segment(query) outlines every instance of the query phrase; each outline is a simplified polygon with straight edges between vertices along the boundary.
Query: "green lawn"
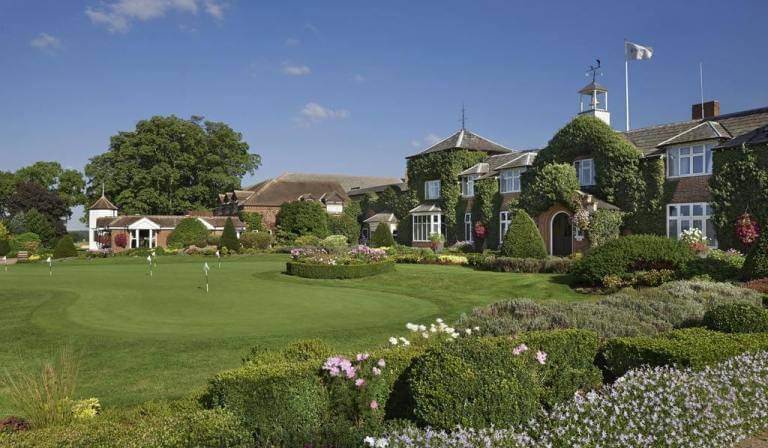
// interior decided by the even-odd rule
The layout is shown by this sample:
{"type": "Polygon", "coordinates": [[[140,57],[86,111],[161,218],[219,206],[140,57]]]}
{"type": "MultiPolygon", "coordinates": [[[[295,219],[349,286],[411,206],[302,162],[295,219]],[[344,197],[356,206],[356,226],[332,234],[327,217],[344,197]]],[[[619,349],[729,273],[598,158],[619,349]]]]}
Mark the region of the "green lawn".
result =
{"type": "MultiPolygon", "coordinates": [[[[359,280],[309,280],[282,275],[286,255],[264,255],[251,257],[225,259],[220,270],[210,258],[210,293],[204,291],[202,259],[190,257],[161,257],[152,278],[147,273],[146,261],[137,257],[55,263],[52,278],[45,264],[17,265],[0,274],[0,375],[4,366],[31,365],[64,344],[83,350],[79,395],[97,397],[106,405],[125,405],[150,399],[181,397],[202,386],[212,373],[237,365],[251,346],[258,344],[277,346],[300,338],[319,337],[343,351],[379,345],[392,335],[405,333],[405,322],[427,322],[439,316],[451,320],[476,306],[511,297],[570,300],[584,299],[569,289],[559,277],[550,275],[477,272],[466,268],[449,266],[398,265],[396,272],[359,280]]],[[[0,416],[14,412],[0,385],[0,416]]]]}

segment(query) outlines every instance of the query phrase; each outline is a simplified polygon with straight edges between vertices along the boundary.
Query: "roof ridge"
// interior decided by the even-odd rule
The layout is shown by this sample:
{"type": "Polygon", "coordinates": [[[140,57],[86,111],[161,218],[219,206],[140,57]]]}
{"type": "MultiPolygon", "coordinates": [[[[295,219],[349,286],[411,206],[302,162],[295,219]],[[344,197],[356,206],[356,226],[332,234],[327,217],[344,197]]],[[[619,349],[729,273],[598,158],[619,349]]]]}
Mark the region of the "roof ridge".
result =
{"type": "Polygon", "coordinates": [[[717,116],[700,119],[683,120],[674,122],[657,124],[625,131],[617,131],[622,134],[628,134],[645,130],[671,126],[681,125],[685,123],[691,123],[698,122],[702,123],[710,121],[719,121],[723,119],[727,119],[746,115],[750,115],[760,113],[768,113],[768,106],[763,106],[763,107],[733,112],[726,114],[717,115],[717,116]]]}

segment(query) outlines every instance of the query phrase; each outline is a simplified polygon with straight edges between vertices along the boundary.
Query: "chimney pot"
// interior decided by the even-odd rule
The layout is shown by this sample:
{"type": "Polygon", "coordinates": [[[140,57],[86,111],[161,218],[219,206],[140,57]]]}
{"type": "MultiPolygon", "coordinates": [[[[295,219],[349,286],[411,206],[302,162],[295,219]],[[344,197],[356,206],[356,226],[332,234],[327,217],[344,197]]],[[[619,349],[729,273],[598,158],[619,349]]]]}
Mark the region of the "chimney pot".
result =
{"type": "Polygon", "coordinates": [[[715,100],[711,100],[702,104],[698,103],[692,105],[692,120],[702,119],[706,119],[715,117],[720,115],[720,106],[719,101],[715,100]]]}

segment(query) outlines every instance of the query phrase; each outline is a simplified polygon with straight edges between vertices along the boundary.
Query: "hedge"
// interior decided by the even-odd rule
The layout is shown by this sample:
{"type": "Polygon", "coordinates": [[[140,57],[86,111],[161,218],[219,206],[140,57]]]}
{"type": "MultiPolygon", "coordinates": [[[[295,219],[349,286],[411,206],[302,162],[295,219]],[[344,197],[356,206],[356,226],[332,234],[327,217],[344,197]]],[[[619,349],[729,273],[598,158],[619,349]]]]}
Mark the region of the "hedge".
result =
{"type": "Polygon", "coordinates": [[[395,267],[395,262],[391,260],[372,263],[351,265],[325,265],[294,262],[288,262],[286,265],[286,271],[289,275],[293,275],[306,278],[321,279],[350,279],[366,277],[393,271],[395,267]]]}
{"type": "Polygon", "coordinates": [[[57,243],[53,253],[53,258],[57,259],[64,258],[77,257],[77,250],[74,245],[71,235],[65,235],[57,243]]]}
{"type": "Polygon", "coordinates": [[[688,245],[682,242],[665,237],[650,235],[631,235],[622,237],[609,241],[603,245],[592,250],[585,257],[575,264],[572,271],[579,282],[586,284],[599,285],[606,276],[624,276],[629,273],[638,271],[663,270],[682,271],[688,262],[694,259],[695,255],[688,245]]]}
{"type": "Polygon", "coordinates": [[[381,223],[377,225],[377,226],[371,238],[371,247],[388,247],[393,246],[395,242],[391,232],[389,224],[385,223],[381,223]]]}
{"type": "Polygon", "coordinates": [[[763,229],[762,233],[754,247],[749,251],[746,257],[743,268],[743,277],[748,280],[768,277],[768,229],[763,229]]]}
{"type": "Polygon", "coordinates": [[[524,258],[543,259],[547,257],[547,253],[544,242],[533,219],[524,211],[524,210],[518,209],[512,211],[512,217],[509,228],[504,237],[500,252],[504,256],[516,258],[524,258]]]}
{"type": "Polygon", "coordinates": [[[189,217],[181,220],[169,237],[167,242],[169,246],[175,246],[188,247],[193,245],[199,247],[205,247],[207,243],[209,232],[203,223],[198,219],[193,217],[189,217]]]}
{"type": "Polygon", "coordinates": [[[703,320],[705,326],[712,330],[728,333],[757,333],[768,332],[768,311],[761,307],[742,303],[715,306],[705,313],[703,320]]]}
{"type": "Polygon", "coordinates": [[[271,246],[272,240],[272,235],[265,231],[250,231],[242,234],[240,238],[240,242],[243,248],[250,249],[255,249],[266,250],[271,246]]]}
{"type": "Polygon", "coordinates": [[[467,256],[470,266],[478,270],[502,272],[529,273],[554,273],[563,274],[568,273],[574,261],[568,258],[550,257],[544,259],[530,258],[521,258],[501,257],[483,254],[468,254],[467,256]]]}
{"type": "Polygon", "coordinates": [[[727,334],[699,328],[674,330],[654,337],[632,337],[611,339],[605,345],[600,354],[600,363],[607,380],[615,380],[630,370],[646,365],[651,366],[676,365],[680,367],[689,367],[697,369],[720,362],[743,353],[768,349],[768,333],[736,334],[727,334]]]}

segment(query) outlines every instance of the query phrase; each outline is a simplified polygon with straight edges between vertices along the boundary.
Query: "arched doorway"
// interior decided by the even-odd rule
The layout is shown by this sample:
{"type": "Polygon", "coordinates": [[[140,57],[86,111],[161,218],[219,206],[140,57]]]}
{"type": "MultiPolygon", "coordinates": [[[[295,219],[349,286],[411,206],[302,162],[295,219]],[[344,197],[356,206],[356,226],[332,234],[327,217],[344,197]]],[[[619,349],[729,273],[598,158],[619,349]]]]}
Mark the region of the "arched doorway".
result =
{"type": "Polygon", "coordinates": [[[572,244],[572,228],[568,214],[561,211],[554,215],[551,222],[550,242],[551,254],[555,256],[567,256],[571,254],[573,249],[572,244]]]}

